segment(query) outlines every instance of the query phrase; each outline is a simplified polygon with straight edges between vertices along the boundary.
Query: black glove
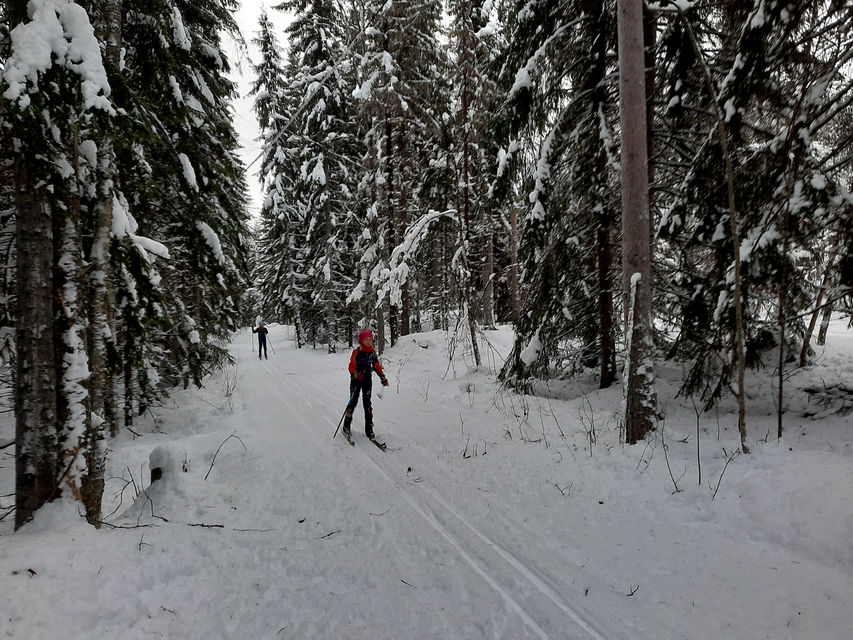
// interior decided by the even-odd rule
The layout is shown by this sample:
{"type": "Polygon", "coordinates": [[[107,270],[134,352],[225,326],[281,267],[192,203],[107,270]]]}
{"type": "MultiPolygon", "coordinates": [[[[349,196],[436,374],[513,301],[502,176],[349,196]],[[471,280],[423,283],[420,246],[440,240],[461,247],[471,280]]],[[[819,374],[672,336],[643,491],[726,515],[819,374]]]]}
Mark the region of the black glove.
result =
{"type": "Polygon", "coordinates": [[[389,386],[389,383],[386,377],[385,376],[381,376],[381,382],[383,386],[389,386]]]}

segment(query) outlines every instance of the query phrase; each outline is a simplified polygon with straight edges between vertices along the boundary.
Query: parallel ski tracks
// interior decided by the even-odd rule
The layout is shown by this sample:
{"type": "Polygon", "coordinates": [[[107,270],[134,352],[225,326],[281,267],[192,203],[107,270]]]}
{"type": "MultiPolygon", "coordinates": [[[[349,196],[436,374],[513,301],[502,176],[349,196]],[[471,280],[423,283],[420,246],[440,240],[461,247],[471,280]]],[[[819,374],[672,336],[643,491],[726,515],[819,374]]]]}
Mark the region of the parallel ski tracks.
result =
{"type": "MultiPolygon", "coordinates": [[[[415,512],[435,530],[484,581],[501,597],[508,609],[514,611],[531,631],[541,639],[553,638],[534,618],[523,605],[483,562],[477,560],[469,543],[467,547],[463,540],[465,536],[453,532],[448,517],[442,518],[438,513],[442,511],[458,524],[457,529],[467,530],[474,540],[478,540],[498,558],[510,567],[540,594],[548,600],[570,620],[581,634],[568,635],[565,628],[561,628],[560,638],[593,638],[597,640],[607,640],[613,636],[604,630],[586,614],[565,601],[553,586],[535,570],[526,565],[513,553],[497,543],[455,509],[433,489],[421,483],[416,484],[422,497],[415,497],[412,492],[390,474],[377,459],[362,448],[359,453],[373,465],[387,482],[391,483],[415,512]]],[[[323,413],[330,426],[335,427],[335,421],[328,416],[335,415],[335,409],[322,399],[318,404],[323,405],[323,413]]],[[[313,386],[324,396],[331,400],[333,394],[327,389],[309,378],[302,378],[313,386]]],[[[286,401],[276,388],[276,394],[286,401]]]]}

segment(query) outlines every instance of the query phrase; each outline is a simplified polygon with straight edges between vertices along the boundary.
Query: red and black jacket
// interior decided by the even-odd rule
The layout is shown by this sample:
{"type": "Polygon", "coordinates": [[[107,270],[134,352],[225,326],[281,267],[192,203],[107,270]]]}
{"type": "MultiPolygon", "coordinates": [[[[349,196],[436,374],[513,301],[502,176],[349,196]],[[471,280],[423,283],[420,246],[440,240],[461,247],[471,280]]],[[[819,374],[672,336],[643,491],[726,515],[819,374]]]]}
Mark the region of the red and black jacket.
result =
{"type": "Polygon", "coordinates": [[[385,378],[384,371],[377,355],[373,348],[367,348],[363,346],[359,346],[352,353],[349,365],[349,372],[352,379],[358,381],[370,381],[373,370],[377,372],[381,379],[385,378]]]}

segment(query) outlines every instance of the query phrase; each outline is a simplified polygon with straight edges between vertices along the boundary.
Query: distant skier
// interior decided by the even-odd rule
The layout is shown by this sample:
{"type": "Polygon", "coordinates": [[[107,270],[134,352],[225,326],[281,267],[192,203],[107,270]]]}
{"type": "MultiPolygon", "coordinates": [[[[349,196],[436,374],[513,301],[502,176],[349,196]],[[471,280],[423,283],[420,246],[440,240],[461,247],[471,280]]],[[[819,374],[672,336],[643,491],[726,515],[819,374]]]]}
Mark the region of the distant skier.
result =
{"type": "Polygon", "coordinates": [[[262,349],[263,351],[263,359],[268,359],[267,352],[267,338],[268,330],[262,320],[257,327],[258,328],[252,327],[252,332],[258,334],[258,338],[259,346],[258,345],[259,360],[262,359],[262,349]]]}
{"type": "Polygon", "coordinates": [[[375,438],[373,428],[373,415],[371,399],[372,387],[372,375],[374,370],[378,374],[383,386],[388,386],[388,382],[373,346],[373,333],[369,330],[364,330],[358,335],[359,345],[352,353],[349,365],[350,381],[350,400],[347,406],[343,426],[343,431],[346,438],[351,440],[351,427],[353,412],[358,402],[359,390],[361,394],[365,418],[365,434],[371,441],[375,438]]]}

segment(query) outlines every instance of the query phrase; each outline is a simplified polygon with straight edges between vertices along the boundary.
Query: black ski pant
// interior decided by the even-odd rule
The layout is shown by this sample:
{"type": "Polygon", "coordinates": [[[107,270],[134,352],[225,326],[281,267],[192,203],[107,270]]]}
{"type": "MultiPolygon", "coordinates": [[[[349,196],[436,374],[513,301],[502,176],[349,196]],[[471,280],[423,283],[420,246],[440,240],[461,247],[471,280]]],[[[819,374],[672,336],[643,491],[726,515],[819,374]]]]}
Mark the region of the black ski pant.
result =
{"type": "Polygon", "coordinates": [[[259,345],[258,347],[259,359],[262,359],[261,351],[263,350],[263,357],[268,359],[267,352],[267,345],[266,336],[263,334],[259,334],[259,345]]]}
{"type": "Polygon", "coordinates": [[[358,403],[359,390],[362,395],[362,401],[365,418],[365,425],[372,425],[373,421],[372,400],[371,401],[372,387],[372,380],[368,379],[361,381],[352,380],[350,386],[350,399],[346,409],[347,423],[351,421],[354,410],[358,403]]]}

